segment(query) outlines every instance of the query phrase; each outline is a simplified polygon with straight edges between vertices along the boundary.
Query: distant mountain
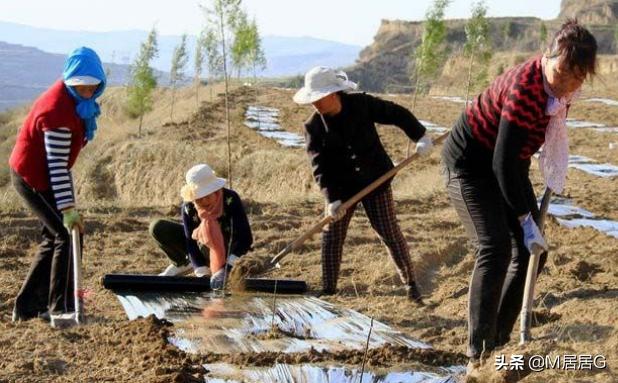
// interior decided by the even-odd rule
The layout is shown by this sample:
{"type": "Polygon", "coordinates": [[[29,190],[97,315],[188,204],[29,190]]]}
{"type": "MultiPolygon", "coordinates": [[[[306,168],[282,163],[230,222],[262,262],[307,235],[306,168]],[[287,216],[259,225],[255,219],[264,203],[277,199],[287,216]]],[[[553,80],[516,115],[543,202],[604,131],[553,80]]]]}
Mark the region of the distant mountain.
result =
{"type": "MultiPolygon", "coordinates": [[[[18,105],[29,102],[60,77],[66,55],[47,53],[35,48],[0,42],[0,111],[18,105]]],[[[105,68],[109,71],[109,84],[116,85],[125,83],[129,66],[104,63],[105,68]]],[[[157,73],[161,77],[167,80],[167,74],[157,73]]]]}
{"type": "MultiPolygon", "coordinates": [[[[96,50],[104,61],[130,65],[138,51],[141,43],[148,36],[146,31],[135,30],[103,32],[66,31],[40,28],[0,21],[0,41],[35,47],[47,52],[65,54],[77,46],[86,45],[96,50]]],[[[338,67],[352,65],[363,47],[308,37],[295,37],[263,36],[263,46],[269,66],[259,75],[268,76],[282,76],[299,74],[316,65],[326,65],[338,67]]],[[[180,36],[160,35],[158,40],[159,46],[159,56],[153,63],[154,68],[164,71],[169,71],[173,50],[180,40],[180,36]]],[[[195,36],[188,36],[188,48],[190,53],[194,53],[195,36]]],[[[188,68],[191,73],[193,68],[188,68]]]]}

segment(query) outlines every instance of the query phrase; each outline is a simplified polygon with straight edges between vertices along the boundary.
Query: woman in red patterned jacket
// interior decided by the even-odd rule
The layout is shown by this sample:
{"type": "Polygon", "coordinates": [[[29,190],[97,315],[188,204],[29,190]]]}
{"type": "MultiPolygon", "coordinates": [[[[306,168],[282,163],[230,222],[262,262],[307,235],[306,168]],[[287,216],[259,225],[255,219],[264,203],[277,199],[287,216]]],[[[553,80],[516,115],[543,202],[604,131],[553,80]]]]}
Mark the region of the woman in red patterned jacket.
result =
{"type": "Polygon", "coordinates": [[[35,101],[19,132],[9,162],[13,187],[41,223],[43,238],[26,278],[16,298],[13,313],[13,321],[26,320],[42,315],[60,315],[73,311],[72,299],[71,266],[69,257],[70,237],[69,233],[74,225],[83,230],[81,215],[77,212],[71,170],[83,146],[93,139],[97,127],[96,119],[101,112],[96,100],[103,92],[107,83],[99,56],[90,48],[82,47],[73,51],[66,60],[62,79],[57,81],[35,101]]]}
{"type": "MultiPolygon", "coordinates": [[[[568,157],[568,145],[565,122],[567,110],[572,99],[586,78],[595,74],[597,43],[591,33],[572,19],[563,24],[542,56],[534,57],[512,68],[498,78],[467,107],[448,137],[442,152],[448,194],[469,236],[477,246],[475,267],[471,278],[469,297],[469,333],[468,354],[471,359],[471,367],[476,366],[482,353],[488,354],[496,347],[507,343],[521,306],[530,249],[536,246],[547,249],[547,245],[535,222],[538,217],[538,209],[535,195],[528,175],[531,157],[545,144],[540,160],[540,167],[549,188],[560,193],[565,180],[568,157]]],[[[545,260],[541,258],[540,271],[545,260]]]]}

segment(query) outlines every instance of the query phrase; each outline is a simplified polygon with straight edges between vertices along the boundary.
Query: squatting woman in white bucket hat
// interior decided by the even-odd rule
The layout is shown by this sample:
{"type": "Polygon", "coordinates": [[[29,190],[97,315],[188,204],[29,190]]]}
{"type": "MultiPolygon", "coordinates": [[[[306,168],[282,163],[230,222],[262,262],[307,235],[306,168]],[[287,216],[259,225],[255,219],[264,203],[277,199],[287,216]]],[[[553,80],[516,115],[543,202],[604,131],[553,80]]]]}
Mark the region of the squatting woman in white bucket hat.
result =
{"type": "Polygon", "coordinates": [[[222,288],[226,279],[227,273],[236,260],[250,250],[253,242],[251,230],[241,199],[235,191],[224,187],[226,180],[217,176],[210,166],[198,163],[186,172],[185,183],[180,192],[183,200],[181,208],[181,223],[163,219],[153,221],[150,226],[150,233],[172,262],[160,275],[169,276],[186,274],[192,270],[197,277],[210,277],[211,288],[216,289],[222,288]]]}

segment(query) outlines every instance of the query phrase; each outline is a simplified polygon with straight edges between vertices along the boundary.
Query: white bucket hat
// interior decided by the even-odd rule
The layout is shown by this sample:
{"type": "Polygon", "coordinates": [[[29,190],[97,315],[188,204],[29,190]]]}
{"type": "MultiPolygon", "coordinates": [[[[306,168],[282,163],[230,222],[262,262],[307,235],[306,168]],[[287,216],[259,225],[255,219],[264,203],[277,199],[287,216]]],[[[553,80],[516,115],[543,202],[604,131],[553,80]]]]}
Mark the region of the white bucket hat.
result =
{"type": "Polygon", "coordinates": [[[68,86],[90,85],[97,85],[102,81],[92,76],[85,75],[83,76],[74,76],[67,79],[63,82],[68,86]]]}
{"type": "Polygon", "coordinates": [[[352,90],[357,89],[357,84],[348,80],[347,74],[342,71],[337,71],[327,67],[319,66],[313,68],[306,73],[304,81],[304,87],[298,90],[292,99],[299,104],[307,104],[312,103],[330,94],[340,91],[352,90]]]}
{"type": "Polygon", "coordinates": [[[186,174],[186,184],[181,189],[181,196],[185,202],[190,202],[206,196],[222,188],[225,184],[226,180],[222,178],[216,177],[215,173],[207,164],[198,164],[189,169],[186,174]]]}

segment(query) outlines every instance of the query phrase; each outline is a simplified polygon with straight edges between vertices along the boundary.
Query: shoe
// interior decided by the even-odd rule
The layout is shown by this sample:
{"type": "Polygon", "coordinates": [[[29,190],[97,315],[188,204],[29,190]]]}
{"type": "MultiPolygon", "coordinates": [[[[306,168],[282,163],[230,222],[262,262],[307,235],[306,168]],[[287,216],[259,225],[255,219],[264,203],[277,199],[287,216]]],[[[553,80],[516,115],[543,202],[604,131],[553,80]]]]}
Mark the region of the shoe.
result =
{"type": "Polygon", "coordinates": [[[194,274],[196,277],[203,277],[210,278],[211,274],[211,271],[209,267],[205,266],[201,266],[196,268],[195,267],[194,274]]]}
{"type": "Polygon", "coordinates": [[[179,266],[173,265],[175,264],[170,264],[164,271],[158,274],[160,276],[180,276],[185,275],[191,272],[192,268],[190,264],[179,266]]]}
{"type": "Polygon", "coordinates": [[[406,290],[407,296],[409,300],[414,302],[421,306],[425,305],[422,299],[422,297],[417,287],[415,282],[412,282],[410,285],[406,286],[406,290]]]}

